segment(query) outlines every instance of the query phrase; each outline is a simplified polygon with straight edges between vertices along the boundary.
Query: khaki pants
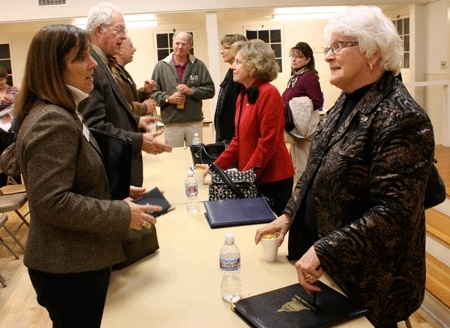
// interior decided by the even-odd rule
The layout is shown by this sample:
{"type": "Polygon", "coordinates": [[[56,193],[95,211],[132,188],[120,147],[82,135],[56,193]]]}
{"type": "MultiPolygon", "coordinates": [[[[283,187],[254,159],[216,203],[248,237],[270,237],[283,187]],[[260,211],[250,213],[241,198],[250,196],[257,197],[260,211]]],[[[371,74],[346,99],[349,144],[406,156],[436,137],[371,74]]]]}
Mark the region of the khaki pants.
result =
{"type": "Polygon", "coordinates": [[[189,122],[187,123],[174,123],[164,124],[164,136],[166,144],[172,147],[187,147],[191,145],[194,133],[197,133],[202,141],[202,132],[203,122],[189,122]]]}

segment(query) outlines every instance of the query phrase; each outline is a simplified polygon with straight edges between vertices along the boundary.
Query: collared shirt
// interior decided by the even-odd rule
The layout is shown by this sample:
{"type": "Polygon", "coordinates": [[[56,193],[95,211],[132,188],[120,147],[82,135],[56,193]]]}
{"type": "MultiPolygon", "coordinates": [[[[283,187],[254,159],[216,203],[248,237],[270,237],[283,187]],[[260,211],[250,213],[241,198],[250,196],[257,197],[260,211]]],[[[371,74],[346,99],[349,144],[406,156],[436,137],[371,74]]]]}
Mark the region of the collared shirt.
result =
{"type": "Polygon", "coordinates": [[[185,70],[187,65],[187,61],[182,65],[176,62],[174,58],[172,57],[173,62],[177,72],[179,83],[181,83],[183,82],[183,78],[185,70]]]}
{"type": "Polygon", "coordinates": [[[77,108],[80,102],[85,99],[88,98],[89,94],[86,93],[75,87],[66,84],[66,86],[72,94],[74,96],[74,100],[76,104],[77,108]]]}

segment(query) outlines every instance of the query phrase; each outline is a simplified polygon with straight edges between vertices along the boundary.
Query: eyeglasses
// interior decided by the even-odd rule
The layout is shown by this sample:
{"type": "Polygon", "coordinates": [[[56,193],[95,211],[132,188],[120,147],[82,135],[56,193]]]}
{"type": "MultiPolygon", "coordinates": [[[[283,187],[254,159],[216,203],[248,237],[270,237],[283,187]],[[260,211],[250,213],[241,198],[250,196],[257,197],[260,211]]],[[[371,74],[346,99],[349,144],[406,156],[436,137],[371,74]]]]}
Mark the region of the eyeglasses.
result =
{"type": "Polygon", "coordinates": [[[293,59],[297,59],[304,58],[306,57],[302,55],[297,55],[289,54],[289,57],[293,59]]]}
{"type": "MultiPolygon", "coordinates": [[[[127,33],[128,33],[128,30],[123,26],[118,27],[114,26],[113,25],[112,30],[115,32],[120,36],[122,36],[127,33]]],[[[112,26],[110,25],[103,25],[106,27],[112,26]]]]}
{"type": "Polygon", "coordinates": [[[113,27],[112,29],[120,36],[122,36],[128,32],[128,31],[125,27],[121,26],[123,27],[113,27]]]}
{"type": "Polygon", "coordinates": [[[355,41],[336,41],[329,47],[324,48],[324,53],[325,57],[329,52],[331,49],[331,51],[334,55],[338,53],[341,49],[348,47],[351,47],[359,45],[359,42],[355,41]]]}

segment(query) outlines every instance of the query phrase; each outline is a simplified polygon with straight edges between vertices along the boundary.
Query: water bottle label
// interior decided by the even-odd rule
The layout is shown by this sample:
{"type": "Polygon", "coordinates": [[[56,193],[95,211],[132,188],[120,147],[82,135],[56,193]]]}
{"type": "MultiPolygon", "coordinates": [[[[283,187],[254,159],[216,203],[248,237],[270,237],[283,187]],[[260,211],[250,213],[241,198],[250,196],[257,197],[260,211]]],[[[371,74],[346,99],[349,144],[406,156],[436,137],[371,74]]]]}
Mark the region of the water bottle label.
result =
{"type": "Polygon", "coordinates": [[[192,194],[198,194],[198,186],[196,185],[190,185],[186,186],[185,190],[187,195],[192,194]]]}
{"type": "Polygon", "coordinates": [[[220,259],[220,269],[226,271],[236,271],[240,269],[240,258],[232,260],[230,260],[220,259]]]}

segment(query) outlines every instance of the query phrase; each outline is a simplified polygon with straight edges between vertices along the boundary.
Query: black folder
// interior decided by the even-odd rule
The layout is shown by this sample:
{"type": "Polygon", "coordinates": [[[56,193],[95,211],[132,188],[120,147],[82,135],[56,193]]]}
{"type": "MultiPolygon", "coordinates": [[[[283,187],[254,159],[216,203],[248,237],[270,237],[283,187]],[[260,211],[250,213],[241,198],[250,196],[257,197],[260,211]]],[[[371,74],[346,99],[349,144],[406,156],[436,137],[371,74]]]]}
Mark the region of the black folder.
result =
{"type": "Polygon", "coordinates": [[[211,228],[218,228],[254,224],[267,223],[276,219],[276,216],[268,204],[264,197],[257,197],[253,198],[244,198],[207,201],[204,204],[206,211],[205,215],[211,228]]]}
{"type": "Polygon", "coordinates": [[[105,169],[108,177],[109,185],[112,199],[123,199],[129,196],[130,181],[131,175],[132,143],[130,138],[117,135],[101,130],[93,128],[90,128],[91,133],[99,146],[103,157],[105,169]]]}
{"type": "Polygon", "coordinates": [[[160,216],[167,213],[169,211],[173,209],[174,209],[171,205],[167,200],[161,191],[156,187],[139,197],[133,200],[135,201],[132,202],[143,205],[149,204],[152,205],[158,205],[162,207],[162,211],[160,212],[152,212],[148,213],[155,217],[160,216]]]}
{"type": "Polygon", "coordinates": [[[364,315],[369,311],[337,291],[319,281],[317,285],[321,288],[321,292],[317,292],[316,303],[313,303],[313,297],[307,294],[303,287],[297,283],[292,285],[240,300],[233,305],[233,310],[243,319],[253,327],[263,328],[284,327],[289,328],[293,327],[304,328],[325,328],[346,322],[364,315]]]}

